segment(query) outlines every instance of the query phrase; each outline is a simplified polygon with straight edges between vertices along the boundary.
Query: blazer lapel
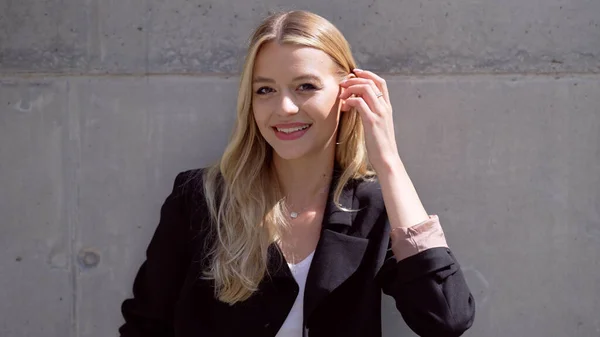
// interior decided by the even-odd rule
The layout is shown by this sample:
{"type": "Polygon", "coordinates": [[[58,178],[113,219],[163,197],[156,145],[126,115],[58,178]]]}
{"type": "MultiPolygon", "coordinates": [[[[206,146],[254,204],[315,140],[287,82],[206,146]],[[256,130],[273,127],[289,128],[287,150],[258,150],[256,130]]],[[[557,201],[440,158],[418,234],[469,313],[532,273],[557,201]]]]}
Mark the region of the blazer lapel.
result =
{"type": "MultiPolygon", "coordinates": [[[[338,170],[332,181],[328,199],[324,214],[320,237],[307,277],[304,299],[304,323],[308,322],[311,314],[325,298],[351,276],[359,267],[368,244],[368,239],[352,236],[347,234],[351,228],[356,212],[345,212],[337,208],[333,200],[333,192],[339,176],[339,171],[338,170]]],[[[340,204],[345,208],[354,209],[358,205],[353,205],[354,193],[354,188],[350,182],[344,189],[340,198],[340,204]]]]}

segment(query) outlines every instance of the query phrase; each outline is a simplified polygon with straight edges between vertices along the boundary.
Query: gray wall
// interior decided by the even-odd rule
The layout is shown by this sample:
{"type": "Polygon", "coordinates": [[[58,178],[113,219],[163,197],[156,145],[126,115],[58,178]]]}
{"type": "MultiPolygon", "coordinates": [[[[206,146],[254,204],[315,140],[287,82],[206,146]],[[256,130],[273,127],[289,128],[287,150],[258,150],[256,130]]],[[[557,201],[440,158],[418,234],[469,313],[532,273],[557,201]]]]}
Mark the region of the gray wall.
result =
{"type": "MultiPolygon", "coordinates": [[[[310,9],[330,19],[345,33],[362,68],[377,71],[390,81],[400,153],[429,213],[439,214],[450,244],[461,263],[477,301],[477,319],[467,336],[600,336],[600,57],[600,0],[358,1],[298,1],[102,0],[0,0],[0,304],[0,337],[47,336],[96,337],[114,336],[121,322],[119,303],[130,295],[132,282],[156,225],[159,209],[178,171],[213,163],[224,148],[233,122],[238,69],[248,33],[270,9],[310,9]]],[[[389,299],[384,304],[386,336],[411,336],[389,299]]]]}

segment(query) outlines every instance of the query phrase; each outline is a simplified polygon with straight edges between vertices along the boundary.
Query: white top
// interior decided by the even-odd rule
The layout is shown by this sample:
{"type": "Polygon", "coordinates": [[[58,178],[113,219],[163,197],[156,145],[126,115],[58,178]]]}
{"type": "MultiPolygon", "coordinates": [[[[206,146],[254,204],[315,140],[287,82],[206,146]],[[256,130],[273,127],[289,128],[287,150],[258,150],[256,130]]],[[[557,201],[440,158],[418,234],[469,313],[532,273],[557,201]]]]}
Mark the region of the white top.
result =
{"type": "Polygon", "coordinates": [[[303,306],[305,285],[309,269],[314,255],[314,250],[310,255],[300,262],[296,264],[287,263],[299,287],[299,292],[293,305],[286,319],[275,337],[301,337],[303,328],[303,306]]]}

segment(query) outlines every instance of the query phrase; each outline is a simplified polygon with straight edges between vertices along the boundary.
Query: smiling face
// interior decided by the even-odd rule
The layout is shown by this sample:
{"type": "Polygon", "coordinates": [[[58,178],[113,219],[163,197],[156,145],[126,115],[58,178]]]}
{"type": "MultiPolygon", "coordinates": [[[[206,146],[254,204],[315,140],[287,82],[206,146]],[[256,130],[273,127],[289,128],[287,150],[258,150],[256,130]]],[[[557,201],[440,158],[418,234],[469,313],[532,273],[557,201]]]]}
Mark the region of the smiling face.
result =
{"type": "Polygon", "coordinates": [[[314,48],[270,42],[263,46],[256,57],[253,74],[252,94],[252,108],[255,121],[262,135],[274,150],[274,155],[287,160],[311,157],[334,147],[340,111],[339,98],[340,90],[339,83],[341,79],[336,71],[337,67],[333,60],[324,52],[314,48]]]}

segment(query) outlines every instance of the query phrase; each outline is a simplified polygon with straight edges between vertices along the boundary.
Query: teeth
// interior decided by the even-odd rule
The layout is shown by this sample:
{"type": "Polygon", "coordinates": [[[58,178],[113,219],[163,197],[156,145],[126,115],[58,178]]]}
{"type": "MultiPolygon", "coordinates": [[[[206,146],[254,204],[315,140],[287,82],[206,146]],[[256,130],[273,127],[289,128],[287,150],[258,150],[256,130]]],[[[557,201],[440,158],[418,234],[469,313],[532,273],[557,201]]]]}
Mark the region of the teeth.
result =
{"type": "Polygon", "coordinates": [[[292,128],[277,128],[276,127],[277,131],[285,133],[291,133],[306,129],[307,128],[311,125],[304,125],[304,126],[292,128]]]}

